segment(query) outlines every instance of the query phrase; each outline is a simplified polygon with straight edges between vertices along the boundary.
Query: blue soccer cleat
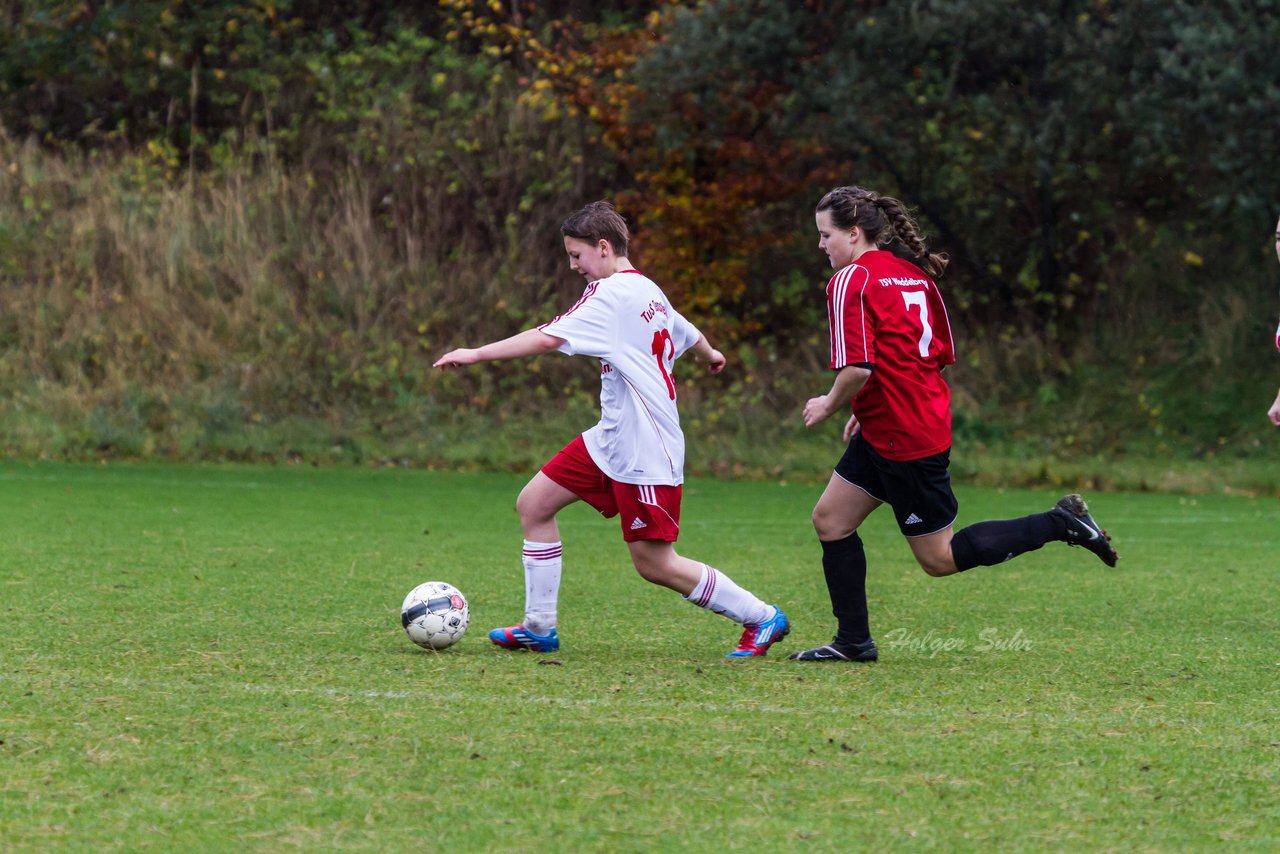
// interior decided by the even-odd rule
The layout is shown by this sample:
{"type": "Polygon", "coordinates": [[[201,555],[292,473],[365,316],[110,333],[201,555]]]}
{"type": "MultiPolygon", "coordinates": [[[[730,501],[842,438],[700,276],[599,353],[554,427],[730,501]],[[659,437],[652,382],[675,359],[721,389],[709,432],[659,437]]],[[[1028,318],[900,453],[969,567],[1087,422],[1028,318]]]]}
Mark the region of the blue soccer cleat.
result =
{"type": "Polygon", "coordinates": [[[560,642],[556,629],[552,628],[548,634],[544,636],[536,635],[521,625],[508,627],[496,628],[490,631],[488,635],[490,640],[495,644],[506,649],[524,649],[536,652],[553,652],[559,650],[560,642]]]}
{"type": "Polygon", "coordinates": [[[773,617],[759,624],[747,624],[736,649],[727,654],[726,658],[764,657],[774,643],[780,641],[790,632],[791,624],[785,614],[775,604],[773,617]]]}

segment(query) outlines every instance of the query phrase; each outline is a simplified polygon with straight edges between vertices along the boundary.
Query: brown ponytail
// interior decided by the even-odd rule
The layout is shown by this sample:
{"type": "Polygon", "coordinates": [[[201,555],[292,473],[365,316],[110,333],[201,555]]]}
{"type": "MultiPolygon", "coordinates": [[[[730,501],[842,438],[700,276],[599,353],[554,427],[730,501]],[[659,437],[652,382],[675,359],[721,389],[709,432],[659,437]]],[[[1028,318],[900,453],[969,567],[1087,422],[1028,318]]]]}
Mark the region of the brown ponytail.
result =
{"type": "Polygon", "coordinates": [[[916,222],[910,215],[905,205],[896,198],[881,195],[857,186],[846,186],[831,190],[817,203],[816,212],[829,210],[832,224],[841,230],[859,226],[875,244],[917,265],[935,280],[942,276],[949,261],[945,253],[930,253],[916,222]]]}

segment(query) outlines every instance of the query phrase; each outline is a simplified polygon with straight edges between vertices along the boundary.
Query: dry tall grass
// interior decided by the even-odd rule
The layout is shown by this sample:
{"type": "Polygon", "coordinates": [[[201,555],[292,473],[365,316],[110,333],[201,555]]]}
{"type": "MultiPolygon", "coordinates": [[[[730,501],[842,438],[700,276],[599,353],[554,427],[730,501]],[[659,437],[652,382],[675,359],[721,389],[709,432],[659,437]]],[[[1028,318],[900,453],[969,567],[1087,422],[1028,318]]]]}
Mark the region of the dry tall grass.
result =
{"type": "MultiPolygon", "coordinates": [[[[442,377],[428,368],[434,356],[455,345],[483,343],[547,319],[573,300],[581,282],[566,272],[556,233],[563,214],[606,190],[584,179],[583,150],[570,129],[497,107],[478,113],[467,135],[483,143],[463,154],[405,167],[348,161],[339,168],[286,168],[259,145],[193,176],[164,149],[127,153],[55,151],[0,135],[0,451],[24,455],[270,456],[358,444],[357,436],[424,461],[511,459],[511,450],[485,448],[485,441],[529,442],[529,427],[476,439],[475,417],[504,417],[518,410],[585,421],[594,405],[595,374],[579,360],[539,360],[514,370],[494,366],[442,377]]],[[[1261,414],[1274,388],[1262,362],[1246,355],[1265,350],[1274,311],[1257,311],[1268,299],[1265,275],[1236,275],[1235,286],[1196,297],[1195,270],[1180,270],[1173,288],[1168,265],[1156,255],[1147,276],[1130,275],[1093,309],[1083,338],[1052,344],[1014,330],[969,328],[956,317],[962,361],[950,375],[961,433],[978,442],[1019,446],[1032,456],[1080,457],[1104,451],[1202,455],[1261,452],[1261,435],[1244,412],[1250,406],[1261,414]]],[[[759,459],[762,437],[790,444],[796,403],[826,387],[820,329],[780,329],[768,344],[735,347],[731,375],[701,381],[690,366],[681,374],[687,424],[712,465],[770,471],[759,459]]],[[[815,300],[821,300],[821,268],[815,264],[815,300]]],[[[434,141],[447,152],[449,127],[434,141]]]]}
{"type": "Polygon", "coordinates": [[[165,150],[118,154],[51,151],[0,135],[0,376],[12,410],[40,411],[55,425],[85,434],[74,441],[111,451],[128,432],[125,451],[182,450],[178,435],[236,420],[251,424],[303,415],[341,421],[351,411],[401,403],[414,396],[429,402],[439,381],[427,370],[433,355],[450,345],[516,331],[557,291],[560,259],[546,252],[561,216],[580,202],[583,188],[562,176],[580,175],[581,152],[518,111],[494,110],[476,132],[489,147],[469,160],[487,172],[482,181],[456,180],[450,163],[408,172],[353,162],[325,172],[287,168],[269,156],[243,157],[186,181],[165,150]],[[116,424],[109,435],[94,435],[94,418],[116,424]],[[530,193],[527,177],[539,173],[542,191],[530,193]],[[535,132],[544,135],[541,147],[526,144],[535,132]]]}

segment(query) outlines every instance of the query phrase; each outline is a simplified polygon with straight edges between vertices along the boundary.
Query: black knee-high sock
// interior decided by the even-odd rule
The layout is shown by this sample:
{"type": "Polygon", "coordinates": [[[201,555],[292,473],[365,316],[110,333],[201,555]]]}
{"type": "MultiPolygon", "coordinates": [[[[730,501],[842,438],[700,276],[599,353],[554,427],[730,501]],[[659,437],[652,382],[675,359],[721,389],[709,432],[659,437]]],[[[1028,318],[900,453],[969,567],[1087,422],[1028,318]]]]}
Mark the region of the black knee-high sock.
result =
{"type": "Polygon", "coordinates": [[[955,534],[951,543],[953,557],[958,569],[962,571],[978,566],[990,566],[1006,561],[1020,554],[1038,549],[1048,542],[1065,538],[1065,526],[1060,518],[1046,512],[1008,520],[983,522],[968,526],[955,534]]]}
{"type": "Polygon", "coordinates": [[[838,627],[837,640],[851,645],[863,643],[870,639],[867,603],[865,584],[866,576],[866,560],[862,541],[856,531],[847,537],[836,541],[822,541],[824,573],[838,627]]]}

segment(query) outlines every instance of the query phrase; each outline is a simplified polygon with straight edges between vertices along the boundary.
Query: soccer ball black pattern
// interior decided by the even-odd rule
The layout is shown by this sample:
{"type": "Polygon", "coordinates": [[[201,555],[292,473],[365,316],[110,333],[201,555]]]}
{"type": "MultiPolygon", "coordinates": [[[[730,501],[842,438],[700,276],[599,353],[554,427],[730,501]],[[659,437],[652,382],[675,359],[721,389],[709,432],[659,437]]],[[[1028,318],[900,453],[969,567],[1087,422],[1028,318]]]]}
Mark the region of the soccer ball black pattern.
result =
{"type": "Polygon", "coordinates": [[[429,649],[442,650],[456,643],[465,633],[469,625],[469,607],[465,598],[458,589],[445,582],[432,581],[417,585],[406,597],[401,608],[401,623],[408,636],[415,644],[429,649]]]}

